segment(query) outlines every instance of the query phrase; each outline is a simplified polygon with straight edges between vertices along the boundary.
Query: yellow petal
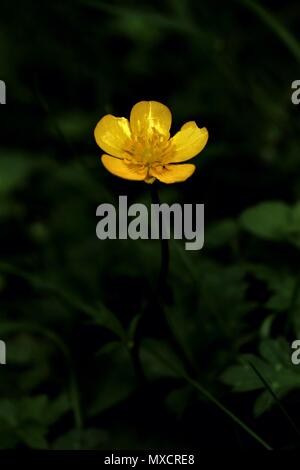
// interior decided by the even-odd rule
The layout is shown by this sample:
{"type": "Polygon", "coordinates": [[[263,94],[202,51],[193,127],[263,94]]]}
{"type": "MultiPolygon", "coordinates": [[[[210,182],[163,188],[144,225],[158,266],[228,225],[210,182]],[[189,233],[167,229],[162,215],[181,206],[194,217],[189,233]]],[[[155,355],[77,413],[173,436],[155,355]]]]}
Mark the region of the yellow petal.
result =
{"type": "Polygon", "coordinates": [[[154,101],[142,101],[133,106],[130,116],[130,126],[133,134],[137,135],[144,134],[152,134],[154,129],[161,134],[165,136],[169,136],[170,126],[171,128],[172,116],[170,110],[164,105],[158,102],[154,101]]]}
{"type": "Polygon", "coordinates": [[[182,162],[194,157],[202,151],[206,144],[208,139],[208,132],[206,128],[199,128],[194,121],[190,121],[183,125],[180,131],[176,133],[170,141],[173,147],[173,153],[170,162],[175,163],[182,162]]]}
{"type": "Polygon", "coordinates": [[[156,167],[151,167],[150,171],[150,175],[155,177],[162,182],[168,184],[185,181],[188,178],[194,173],[196,167],[192,164],[173,165],[158,166],[156,167]]]}
{"type": "Polygon", "coordinates": [[[141,181],[145,179],[147,175],[147,169],[142,165],[134,163],[124,160],[112,157],[108,155],[103,155],[101,159],[104,166],[109,172],[124,179],[141,181]]]}
{"type": "Polygon", "coordinates": [[[125,150],[129,143],[131,138],[131,133],[129,123],[126,118],[121,118],[115,117],[111,115],[106,115],[99,121],[95,129],[94,135],[97,143],[101,149],[110,154],[116,157],[122,158],[126,157],[125,150]]]}

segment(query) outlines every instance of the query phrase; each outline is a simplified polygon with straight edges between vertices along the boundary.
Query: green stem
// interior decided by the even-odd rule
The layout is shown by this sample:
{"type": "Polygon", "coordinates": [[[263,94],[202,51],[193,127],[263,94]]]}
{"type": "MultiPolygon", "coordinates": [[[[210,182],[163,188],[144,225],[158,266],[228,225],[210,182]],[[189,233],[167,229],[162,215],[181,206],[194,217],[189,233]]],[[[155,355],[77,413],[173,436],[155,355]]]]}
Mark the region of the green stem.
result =
{"type": "Polygon", "coordinates": [[[205,388],[195,380],[190,377],[186,372],[179,367],[176,367],[176,364],[172,363],[161,354],[153,349],[153,353],[171,369],[174,372],[180,377],[184,379],[192,386],[196,389],[205,397],[212,403],[216,406],[224,413],[233,421],[237,424],[247,433],[267,450],[273,450],[273,448],[249,427],[242,421],[232,412],[226,407],[217,399],[205,388]]]}
{"type": "Polygon", "coordinates": [[[271,446],[259,436],[232,412],[228,409],[208,391],[204,387],[194,380],[187,376],[185,378],[192,386],[200,391],[202,395],[206,397],[210,401],[213,403],[245,431],[266,449],[269,450],[273,450],[271,446]]]}
{"type": "MultiPolygon", "coordinates": [[[[167,285],[167,278],[169,270],[169,258],[170,260],[169,251],[169,244],[168,239],[163,238],[163,232],[164,231],[160,230],[161,255],[161,260],[160,271],[158,279],[158,292],[162,293],[167,285]]],[[[160,198],[155,183],[151,185],[151,191],[152,203],[157,205],[161,205],[160,198]]]]}
{"type": "MultiPolygon", "coordinates": [[[[169,291],[167,284],[167,278],[169,270],[169,248],[168,239],[163,239],[162,234],[163,230],[160,230],[159,237],[160,238],[161,254],[160,271],[157,280],[155,298],[157,295],[157,300],[167,300],[169,291]]],[[[142,384],[145,380],[144,374],[139,354],[142,331],[145,327],[145,323],[141,322],[137,329],[134,340],[133,346],[131,350],[131,354],[134,367],[137,377],[142,384]]],[[[151,193],[151,200],[153,204],[159,205],[161,204],[156,185],[152,184],[150,187],[151,193]]],[[[151,297],[146,305],[143,314],[143,318],[147,317],[148,309],[152,310],[153,298],[151,297]]]]}
{"type": "Polygon", "coordinates": [[[264,22],[282,42],[289,50],[300,63],[300,44],[296,37],[273,15],[263,6],[259,3],[255,1],[251,0],[236,0],[250,10],[260,18],[262,22],[264,22]]]}
{"type": "Polygon", "coordinates": [[[257,368],[250,361],[249,363],[250,366],[261,381],[262,383],[270,394],[281,411],[293,429],[296,433],[299,438],[300,436],[300,431],[295,423],[284,407],[281,403],[276,394],[270,385],[257,368]]]}

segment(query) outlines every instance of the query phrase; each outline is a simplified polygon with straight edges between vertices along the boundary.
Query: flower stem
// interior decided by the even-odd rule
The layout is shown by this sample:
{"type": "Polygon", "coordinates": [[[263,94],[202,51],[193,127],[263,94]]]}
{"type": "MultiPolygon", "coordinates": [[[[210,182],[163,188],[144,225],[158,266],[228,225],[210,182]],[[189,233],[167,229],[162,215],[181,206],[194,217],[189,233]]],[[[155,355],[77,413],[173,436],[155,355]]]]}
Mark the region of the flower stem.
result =
{"type": "MultiPolygon", "coordinates": [[[[170,260],[169,251],[169,244],[168,239],[163,238],[163,230],[161,229],[159,234],[160,238],[161,248],[161,260],[160,271],[157,283],[157,289],[158,293],[165,297],[165,293],[168,291],[167,286],[167,278],[169,270],[169,258],[170,260]]],[[[151,193],[152,203],[157,205],[161,204],[158,191],[156,185],[152,183],[151,188],[151,193]]]]}

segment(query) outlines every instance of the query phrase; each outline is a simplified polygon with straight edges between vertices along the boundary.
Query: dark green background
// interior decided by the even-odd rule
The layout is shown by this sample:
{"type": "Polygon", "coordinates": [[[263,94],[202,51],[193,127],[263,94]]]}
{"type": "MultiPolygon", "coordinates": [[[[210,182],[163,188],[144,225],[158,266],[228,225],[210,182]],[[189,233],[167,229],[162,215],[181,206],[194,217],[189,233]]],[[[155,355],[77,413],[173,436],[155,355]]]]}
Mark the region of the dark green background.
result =
{"type": "Polygon", "coordinates": [[[7,105],[1,108],[0,191],[0,338],[7,342],[7,366],[0,366],[0,448],[100,449],[152,449],[261,448],[261,443],[242,429],[243,422],[275,449],[299,447],[299,407],[300,367],[291,365],[291,342],[300,337],[300,255],[300,169],[299,148],[300,110],[291,103],[291,82],[300,78],[299,6],[297,1],[260,3],[249,0],[220,2],[214,1],[168,0],[159,2],[78,0],[40,2],[31,0],[0,3],[0,78],[7,84],[7,105]],[[162,202],[205,203],[205,247],[199,252],[185,252],[183,242],[170,242],[170,269],[167,282],[173,298],[170,303],[157,293],[156,284],[160,267],[160,241],[99,241],[95,235],[97,206],[104,202],[116,203],[119,195],[128,195],[130,202],[151,203],[149,185],[117,179],[104,169],[93,136],[94,126],[105,113],[128,117],[132,105],[141,100],[158,100],[169,106],[173,115],[173,133],[188,119],[208,128],[211,137],[205,150],[194,160],[198,170],[186,183],[167,186],[157,184],[162,202]],[[220,406],[232,411],[238,420],[232,420],[220,406]],[[289,412],[293,425],[283,414],[289,412]]]}

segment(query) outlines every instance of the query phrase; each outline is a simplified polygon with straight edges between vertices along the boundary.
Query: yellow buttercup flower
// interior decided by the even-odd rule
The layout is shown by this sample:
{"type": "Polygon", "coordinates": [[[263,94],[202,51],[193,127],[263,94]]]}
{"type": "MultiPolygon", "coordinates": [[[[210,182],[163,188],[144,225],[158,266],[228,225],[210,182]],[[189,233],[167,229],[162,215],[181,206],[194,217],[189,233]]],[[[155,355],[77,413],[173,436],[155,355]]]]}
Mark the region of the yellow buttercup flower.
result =
{"type": "Polygon", "coordinates": [[[172,116],[167,106],[155,101],[142,101],[133,106],[130,116],[130,122],[125,118],[106,115],[99,121],[95,129],[95,138],[98,145],[105,153],[102,157],[102,163],[109,172],[124,179],[140,181],[151,183],[156,179],[167,184],[184,181],[194,173],[195,165],[182,163],[194,157],[202,151],[208,141],[208,132],[206,128],[199,128],[194,121],[188,122],[170,139],[170,131],[172,116]]]}

